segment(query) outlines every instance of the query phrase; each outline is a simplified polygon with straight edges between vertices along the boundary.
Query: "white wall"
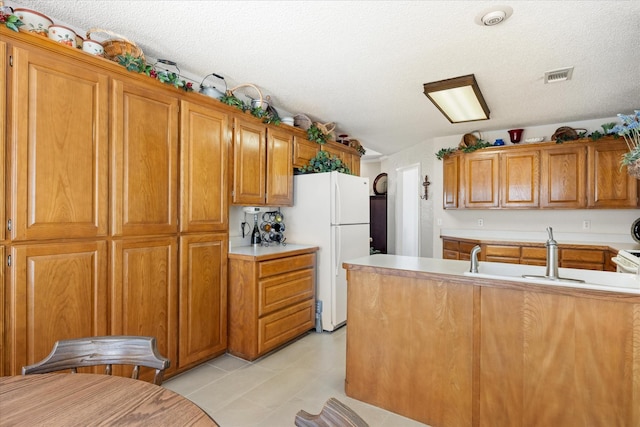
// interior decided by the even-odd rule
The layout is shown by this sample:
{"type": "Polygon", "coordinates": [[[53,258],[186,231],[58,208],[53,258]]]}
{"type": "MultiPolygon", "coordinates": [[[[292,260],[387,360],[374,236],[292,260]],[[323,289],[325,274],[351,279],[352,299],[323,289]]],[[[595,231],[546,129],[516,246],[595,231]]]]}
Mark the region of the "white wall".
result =
{"type": "MultiPolygon", "coordinates": [[[[435,154],[440,148],[457,147],[463,135],[453,135],[423,142],[393,155],[381,161],[381,170],[388,173],[389,198],[388,251],[394,253],[393,243],[395,239],[395,211],[394,207],[395,185],[395,170],[402,166],[420,162],[422,170],[422,179],[426,173],[429,177],[429,199],[421,202],[421,256],[441,258],[442,250],[440,235],[442,228],[446,231],[455,230],[460,233],[479,233],[489,235],[532,236],[546,236],[545,227],[553,226],[555,236],[567,239],[577,238],[594,242],[624,242],[633,243],[630,233],[631,223],[640,216],[640,211],[635,209],[603,210],[477,210],[443,210],[442,205],[443,194],[442,189],[443,179],[442,162],[436,159],[435,154]],[[590,220],[591,230],[582,230],[582,220],[590,220]],[[483,228],[477,225],[477,219],[483,219],[483,228]]],[[[600,130],[603,123],[618,122],[617,116],[599,119],[569,123],[551,124],[525,128],[523,139],[542,135],[548,141],[557,128],[564,126],[570,126],[574,128],[585,128],[589,132],[600,130]]],[[[509,137],[506,129],[498,131],[482,132],[482,139],[492,142],[497,138],[502,138],[509,145],[509,137]]]]}
{"type": "Polygon", "coordinates": [[[380,161],[362,161],[360,167],[360,177],[369,177],[369,194],[374,195],[373,187],[373,183],[378,174],[382,173],[380,166],[380,161]]]}

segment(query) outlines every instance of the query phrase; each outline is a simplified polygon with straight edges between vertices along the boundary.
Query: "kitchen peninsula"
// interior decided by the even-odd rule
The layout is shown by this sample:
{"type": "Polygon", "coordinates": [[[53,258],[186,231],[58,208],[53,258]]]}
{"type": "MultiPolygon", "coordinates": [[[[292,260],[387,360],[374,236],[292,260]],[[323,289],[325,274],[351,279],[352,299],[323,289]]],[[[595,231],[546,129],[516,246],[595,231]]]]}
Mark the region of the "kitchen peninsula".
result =
{"type": "MultiPolygon", "coordinates": [[[[613,288],[609,291],[572,286],[525,283],[515,280],[499,280],[463,275],[469,268],[469,261],[432,259],[386,255],[375,255],[345,262],[348,281],[348,321],[346,375],[346,395],[437,427],[473,426],[590,425],[640,425],[640,317],[640,288],[613,288]]],[[[615,281],[619,273],[601,273],[615,281]]]]}

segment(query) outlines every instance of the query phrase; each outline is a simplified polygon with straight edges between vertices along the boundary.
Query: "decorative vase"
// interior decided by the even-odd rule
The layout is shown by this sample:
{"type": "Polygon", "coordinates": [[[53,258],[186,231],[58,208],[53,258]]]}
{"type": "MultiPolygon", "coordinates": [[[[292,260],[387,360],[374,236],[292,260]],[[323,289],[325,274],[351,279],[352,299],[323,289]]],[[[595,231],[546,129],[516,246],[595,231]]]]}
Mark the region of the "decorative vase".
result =
{"type": "Polygon", "coordinates": [[[521,140],[524,129],[513,129],[508,131],[510,137],[510,141],[513,143],[519,143],[521,140]]]}

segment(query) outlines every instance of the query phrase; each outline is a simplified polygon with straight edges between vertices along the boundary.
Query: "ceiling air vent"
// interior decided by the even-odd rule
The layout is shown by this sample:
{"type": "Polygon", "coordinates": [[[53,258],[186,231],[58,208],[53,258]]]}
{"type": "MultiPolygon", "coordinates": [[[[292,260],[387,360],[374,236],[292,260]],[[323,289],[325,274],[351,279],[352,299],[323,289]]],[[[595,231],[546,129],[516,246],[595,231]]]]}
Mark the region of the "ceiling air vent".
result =
{"type": "Polygon", "coordinates": [[[544,83],[553,83],[570,80],[572,76],[573,71],[573,67],[568,67],[566,68],[558,69],[546,72],[545,71],[544,78],[544,83]]]}

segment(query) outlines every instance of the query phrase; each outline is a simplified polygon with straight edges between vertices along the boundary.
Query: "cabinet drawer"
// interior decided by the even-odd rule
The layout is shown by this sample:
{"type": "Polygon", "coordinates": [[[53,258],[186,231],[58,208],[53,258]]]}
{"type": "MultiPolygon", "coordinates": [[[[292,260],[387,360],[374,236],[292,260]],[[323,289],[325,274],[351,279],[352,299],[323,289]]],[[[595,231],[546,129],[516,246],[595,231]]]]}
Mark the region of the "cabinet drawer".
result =
{"type": "MultiPolygon", "coordinates": [[[[476,243],[460,242],[459,245],[459,251],[461,255],[463,254],[470,255],[471,252],[473,248],[477,245],[476,243]]],[[[468,257],[465,259],[469,259],[468,257]]]]}
{"type": "Polygon", "coordinates": [[[274,275],[288,272],[313,267],[315,264],[315,256],[314,252],[309,254],[306,254],[260,262],[258,274],[260,278],[262,278],[274,275]]]}
{"type": "Polygon", "coordinates": [[[314,269],[307,269],[280,275],[270,277],[259,282],[258,299],[259,297],[258,317],[263,316],[274,311],[313,297],[314,293],[314,269]]]}
{"type": "Polygon", "coordinates": [[[520,264],[529,265],[542,266],[546,266],[546,260],[542,259],[535,259],[523,258],[520,260],[520,264]]]}
{"type": "Polygon", "coordinates": [[[567,268],[583,269],[587,270],[591,270],[604,271],[604,264],[573,261],[560,261],[560,267],[567,268]]]}
{"type": "Polygon", "coordinates": [[[527,259],[546,260],[546,248],[534,247],[521,247],[521,256],[523,259],[527,259]]]}
{"type": "Polygon", "coordinates": [[[456,253],[459,249],[459,243],[458,241],[450,240],[443,239],[443,249],[451,251],[456,251],[456,253]]]}
{"type": "Polygon", "coordinates": [[[484,246],[485,258],[494,257],[501,257],[520,258],[520,246],[508,246],[488,245],[484,246]]]}
{"type": "Polygon", "coordinates": [[[258,353],[263,354],[296,337],[306,331],[313,328],[315,316],[315,302],[312,298],[308,300],[278,311],[263,317],[258,320],[258,353]]]}
{"type": "Polygon", "coordinates": [[[453,251],[444,249],[443,252],[443,259],[450,259],[457,260],[459,259],[457,251],[453,251]]]}
{"type": "Polygon", "coordinates": [[[520,264],[520,259],[518,258],[507,257],[493,256],[487,256],[485,260],[485,261],[490,262],[510,263],[513,264],[520,264]]]}
{"type": "Polygon", "coordinates": [[[569,261],[574,261],[588,263],[593,263],[604,264],[604,251],[600,250],[567,249],[561,249],[561,258],[560,258],[562,262],[569,261]]]}

